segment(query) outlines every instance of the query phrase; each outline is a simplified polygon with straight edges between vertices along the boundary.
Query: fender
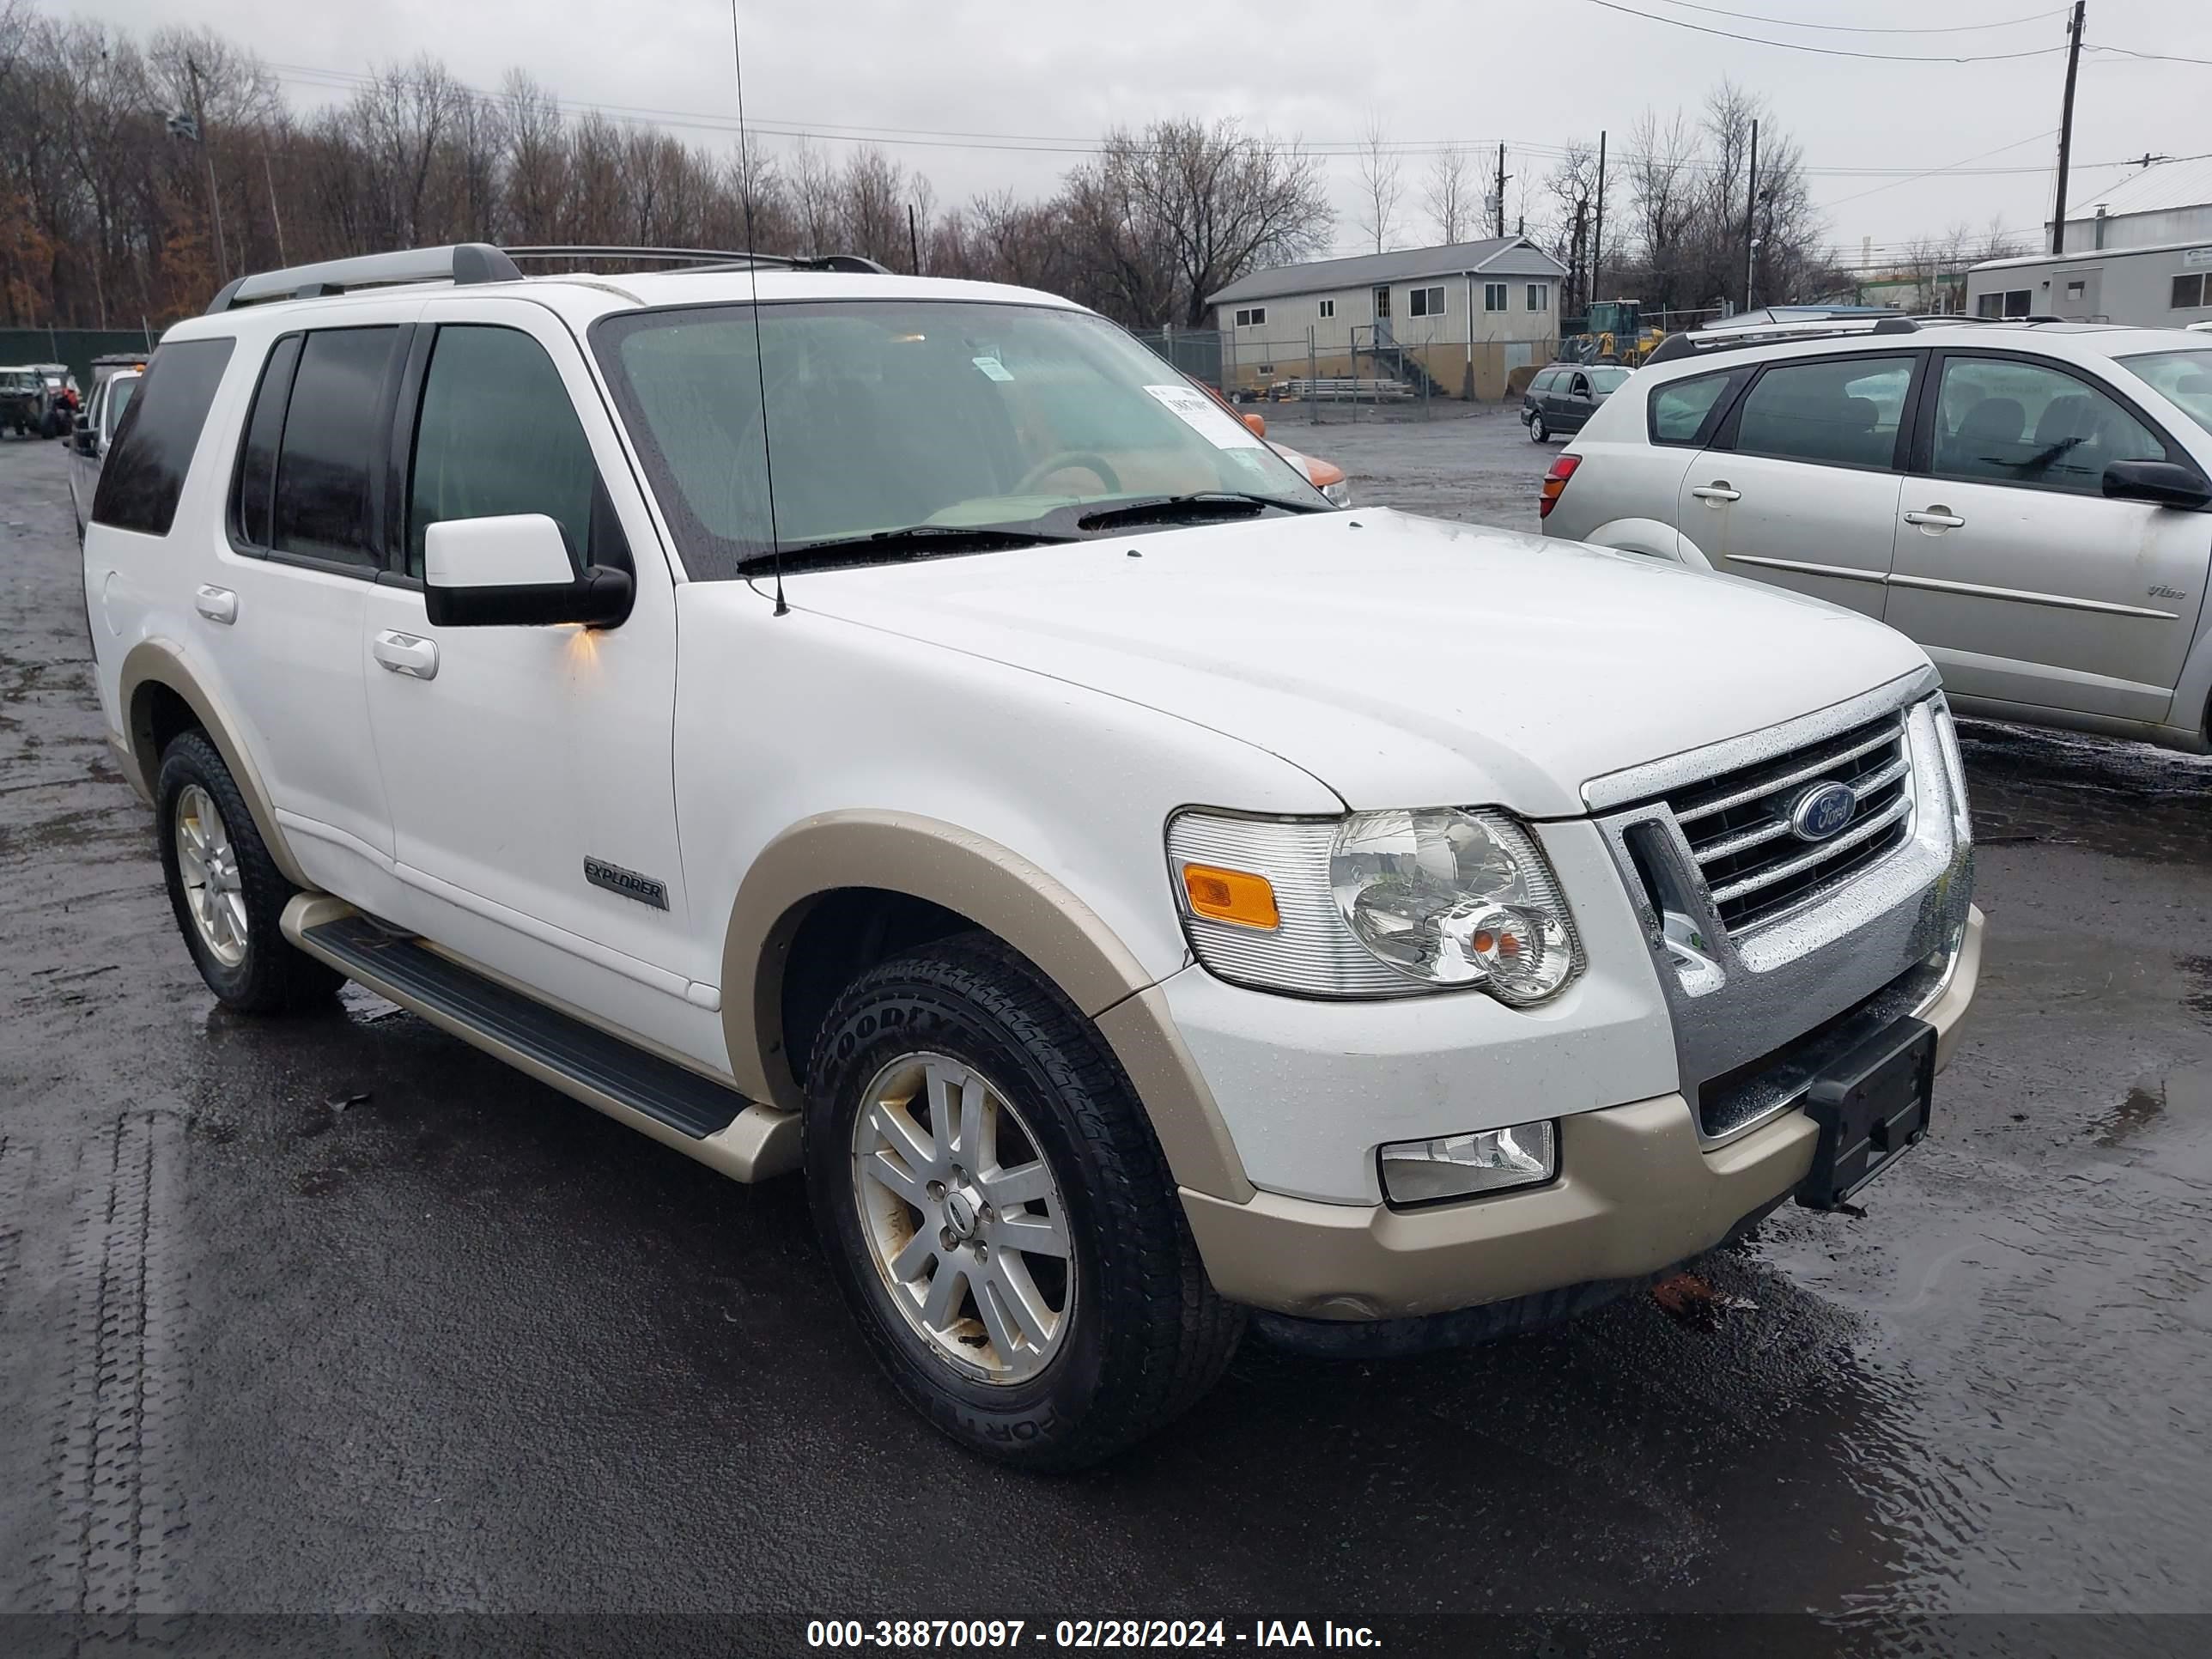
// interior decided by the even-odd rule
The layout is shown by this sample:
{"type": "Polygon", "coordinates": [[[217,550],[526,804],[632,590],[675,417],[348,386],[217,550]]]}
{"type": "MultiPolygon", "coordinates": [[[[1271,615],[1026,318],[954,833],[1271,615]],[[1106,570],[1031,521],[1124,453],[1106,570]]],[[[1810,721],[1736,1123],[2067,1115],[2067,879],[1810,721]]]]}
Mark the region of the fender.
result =
{"type": "Polygon", "coordinates": [[[2197,632],[2177,682],[2175,699],[2169,710],[2160,741],[2202,752],[2212,745],[2212,603],[2207,603],[2200,611],[2197,632]]]}
{"type": "Polygon", "coordinates": [[[174,643],[161,638],[149,638],[134,644],[124,659],[118,678],[118,708],[125,729],[118,750],[135,791],[152,803],[161,756],[155,749],[152,732],[142,725],[137,702],[141,689],[153,684],[169,689],[185,701],[218,750],[247,804],[255,827],[279,870],[295,887],[313,890],[316,885],[304,876],[277,823],[268,790],[249,753],[234,734],[240,727],[229,720],[186,665],[174,643]]]}
{"type": "Polygon", "coordinates": [[[732,1073],[740,1092],[793,1112],[804,1109],[804,1096],[781,1041],[783,969],[790,945],[816,901],[840,888],[877,888],[934,902],[988,930],[1036,964],[1093,1021],[1137,1091],[1178,1185],[1241,1204],[1254,1192],[1210,1091],[1174,1024],[1157,981],[1083,901],[1046,870],[995,842],[933,817],[884,811],[853,810],[816,815],[792,826],[770,842],[748,870],[733,903],[722,963],[722,1010],[732,1073]]]}
{"type": "Polygon", "coordinates": [[[1584,539],[1590,544],[1677,562],[1689,568],[1710,573],[1717,569],[1711,559],[1686,534],[1664,520],[1647,518],[1623,518],[1608,521],[1595,528],[1584,539]]]}

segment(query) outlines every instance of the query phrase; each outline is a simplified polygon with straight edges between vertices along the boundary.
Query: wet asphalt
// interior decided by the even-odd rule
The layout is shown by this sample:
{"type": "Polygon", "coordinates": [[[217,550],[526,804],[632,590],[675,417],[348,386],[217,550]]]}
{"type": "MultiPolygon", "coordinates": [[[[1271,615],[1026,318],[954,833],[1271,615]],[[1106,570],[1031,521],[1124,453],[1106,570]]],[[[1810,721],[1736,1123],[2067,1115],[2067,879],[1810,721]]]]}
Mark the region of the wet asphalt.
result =
{"type": "MultiPolygon", "coordinates": [[[[1894,1650],[2203,1651],[2212,1626],[2108,1617],[2212,1612],[2212,762],[2004,727],[1968,729],[1988,942],[1979,1004],[1938,1095],[1932,1139],[1870,1190],[1862,1219],[1779,1212],[1750,1242],[1693,1264],[1710,1296],[1622,1301],[1572,1326],[1414,1361],[1323,1364],[1247,1346],[1217,1392],[1174,1430],[1104,1470],[1041,1481],[970,1462],[903,1411],[846,1328],[794,1182],[733,1186],[362,994],[308,1020],[257,1024],[217,1012],[173,930],[149,823],[106,754],[93,696],[60,445],[3,442],[0,468],[0,1614],[453,1613],[546,1615],[539,1652],[607,1644],[648,1613],[713,1616],[653,1635],[651,1651],[799,1651],[810,1617],[1226,1617],[1319,1618],[1376,1624],[1401,1650],[1468,1650],[1510,1629],[1528,1652],[1571,1652],[1552,1632],[1599,1620],[1613,1652],[1705,1645],[1690,1615],[1819,1613],[1821,1623],[1726,1627],[1736,1651],[1759,1629],[1797,1653],[1878,1630],[1894,1650]],[[1916,1621],[1990,1613],[2108,1615],[2021,1625],[1916,1621]]],[[[1495,411],[1470,420],[1281,434],[1347,465],[1363,499],[1522,522],[1546,456],[1495,411]]],[[[279,1650],[470,1651],[522,1627],[289,1626],[279,1650]]],[[[24,1616],[0,1625],[0,1648],[78,1644],[83,1627],[24,1616]]]]}

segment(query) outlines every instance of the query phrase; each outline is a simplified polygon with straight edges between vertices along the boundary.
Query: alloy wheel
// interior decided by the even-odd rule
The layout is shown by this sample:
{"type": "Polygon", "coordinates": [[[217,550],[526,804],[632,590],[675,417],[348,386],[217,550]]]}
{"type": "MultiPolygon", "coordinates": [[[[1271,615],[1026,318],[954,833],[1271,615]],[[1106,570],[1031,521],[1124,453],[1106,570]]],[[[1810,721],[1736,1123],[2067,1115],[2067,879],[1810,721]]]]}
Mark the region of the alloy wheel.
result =
{"type": "Polygon", "coordinates": [[[204,945],[224,968],[235,968],[245,959],[248,937],[248,921],[237,854],[220,811],[207,791],[196,782],[179,791],[173,813],[179,876],[188,908],[204,945]]]}
{"type": "Polygon", "coordinates": [[[852,1186],[864,1241],[890,1299],[912,1331],[934,1355],[970,1379],[1003,1386],[1024,1382],[1043,1370],[1062,1347],[1074,1315],[1078,1279],[1061,1188],[1035,1136],[1006,1094],[968,1065],[939,1053],[901,1055],[879,1071],[858,1104],[852,1136],[852,1186]]]}

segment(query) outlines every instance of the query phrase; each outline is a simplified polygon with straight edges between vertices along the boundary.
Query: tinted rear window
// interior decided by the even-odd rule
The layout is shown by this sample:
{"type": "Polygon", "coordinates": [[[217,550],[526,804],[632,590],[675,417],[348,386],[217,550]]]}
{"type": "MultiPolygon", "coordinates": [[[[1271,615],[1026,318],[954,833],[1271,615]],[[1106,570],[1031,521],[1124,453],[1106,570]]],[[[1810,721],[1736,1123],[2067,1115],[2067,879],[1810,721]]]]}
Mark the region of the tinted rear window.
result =
{"type": "Polygon", "coordinates": [[[317,331],[306,337],[284,421],[276,477],[271,546],[276,552],[363,565],[380,564],[369,524],[370,465],[383,453],[378,442],[384,380],[399,331],[394,326],[317,331]]]}
{"type": "Polygon", "coordinates": [[[211,404],[235,343],[228,337],[164,343],[155,354],[101,469],[92,517],[97,524],[155,536],[167,536],[211,404]]]}
{"type": "Polygon", "coordinates": [[[1914,365],[1909,357],[1822,361],[1767,368],[1745,399],[1738,420],[1735,448],[1743,453],[1842,465],[1886,467],[1892,464],[1898,427],[1914,365]]]}
{"type": "Polygon", "coordinates": [[[1649,401],[1650,434],[1652,442],[1665,444],[1695,444],[1705,431],[1709,416],[1733,378],[1730,372],[1723,371],[1669,382],[1655,388],[1649,401]]]}
{"type": "Polygon", "coordinates": [[[264,368],[246,423],[233,510],[234,530],[240,540],[258,549],[269,546],[272,496],[278,441],[303,337],[291,334],[278,340],[264,368]]]}

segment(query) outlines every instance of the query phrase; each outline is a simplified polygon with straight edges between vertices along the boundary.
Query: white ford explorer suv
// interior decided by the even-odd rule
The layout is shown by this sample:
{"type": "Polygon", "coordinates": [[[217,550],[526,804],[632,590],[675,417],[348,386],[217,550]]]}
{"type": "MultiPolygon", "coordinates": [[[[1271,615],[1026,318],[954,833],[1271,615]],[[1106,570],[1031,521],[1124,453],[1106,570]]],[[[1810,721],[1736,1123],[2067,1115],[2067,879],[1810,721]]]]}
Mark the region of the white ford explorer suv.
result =
{"type": "Polygon", "coordinates": [[[183,939],[222,1004],[272,1015],[325,1002],[346,977],[739,1182],[803,1169],[827,1253],[866,1340],[912,1403],[968,1446],[1037,1468],[1073,1468],[1132,1443],[1203,1393],[1249,1323],[1314,1350],[1388,1352],[1455,1341],[1574,1310],[1710,1247],[1785,1200],[1833,1207],[1924,1133],[1931,1085],[1976,986],[1980,938],[1960,758],[1934,671],[1903,635],[1850,613],[1621,556],[1380,511],[1336,512],[1289,465],[1114,325],[1046,294],[882,274],[856,261],[524,279],[507,252],[469,245],[244,278],[164,339],[105,465],[83,556],[100,698],[125,772],[151,804],[183,939]]]}

